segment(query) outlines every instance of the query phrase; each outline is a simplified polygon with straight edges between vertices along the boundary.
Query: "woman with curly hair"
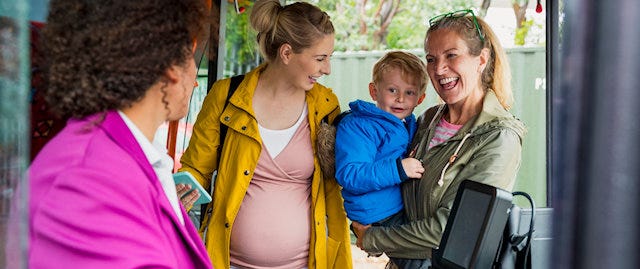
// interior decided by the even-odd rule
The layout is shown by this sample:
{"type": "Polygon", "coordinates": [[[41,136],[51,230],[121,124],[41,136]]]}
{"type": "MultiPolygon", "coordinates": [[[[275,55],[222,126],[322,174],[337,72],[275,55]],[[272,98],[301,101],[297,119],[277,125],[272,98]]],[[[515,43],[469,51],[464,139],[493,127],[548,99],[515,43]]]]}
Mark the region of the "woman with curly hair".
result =
{"type": "Polygon", "coordinates": [[[94,1],[78,0],[52,0],[43,38],[48,65],[46,98],[54,111],[64,117],[70,117],[66,127],[42,149],[29,169],[29,268],[62,268],[71,266],[79,268],[210,268],[211,264],[197,232],[178,201],[171,173],[174,164],[162,146],[152,143],[157,129],[163,122],[180,119],[186,114],[196,75],[196,68],[193,57],[196,40],[204,30],[206,15],[205,2],[196,0],[151,0],[139,1],[117,0],[94,1]]]}

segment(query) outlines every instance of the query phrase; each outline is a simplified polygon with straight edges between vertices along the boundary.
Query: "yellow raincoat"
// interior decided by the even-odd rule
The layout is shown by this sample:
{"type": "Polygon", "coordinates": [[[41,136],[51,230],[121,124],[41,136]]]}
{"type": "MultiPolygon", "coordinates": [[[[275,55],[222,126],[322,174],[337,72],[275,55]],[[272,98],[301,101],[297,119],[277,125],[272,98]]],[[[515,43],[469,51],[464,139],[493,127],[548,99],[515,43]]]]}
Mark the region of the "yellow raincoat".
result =
{"type": "MultiPolygon", "coordinates": [[[[231,79],[225,79],[215,83],[203,103],[202,109],[198,116],[188,148],[181,159],[182,167],[179,171],[188,171],[207,189],[210,185],[213,172],[218,168],[218,175],[214,185],[213,202],[208,205],[200,231],[215,269],[229,268],[230,260],[230,242],[231,230],[256,166],[262,147],[262,143],[252,106],[252,100],[260,72],[267,66],[261,65],[247,74],[231,98],[226,108],[222,112],[231,79]],[[229,126],[219,162],[217,152],[219,145],[219,123],[229,126]]],[[[322,269],[329,268],[350,269],[352,265],[348,224],[339,185],[334,179],[324,180],[316,153],[311,193],[311,235],[308,267],[322,269]]],[[[340,110],[337,98],[330,89],[316,83],[306,94],[312,146],[316,149],[318,126],[323,118],[327,117],[330,123],[339,114],[340,110]]]]}

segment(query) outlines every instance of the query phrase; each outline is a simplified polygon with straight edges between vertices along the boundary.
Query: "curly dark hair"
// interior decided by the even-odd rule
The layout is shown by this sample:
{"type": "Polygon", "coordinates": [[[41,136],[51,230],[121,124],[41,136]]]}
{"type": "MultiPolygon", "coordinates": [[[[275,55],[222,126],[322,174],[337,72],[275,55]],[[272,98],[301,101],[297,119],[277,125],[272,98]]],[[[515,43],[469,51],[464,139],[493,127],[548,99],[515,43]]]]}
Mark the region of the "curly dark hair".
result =
{"type": "Polygon", "coordinates": [[[48,86],[46,90],[46,98],[53,112],[64,117],[81,118],[95,113],[124,108],[143,98],[147,90],[155,83],[162,80],[164,72],[172,65],[180,65],[189,60],[193,60],[192,49],[194,42],[203,35],[207,17],[205,1],[197,0],[52,0],[50,4],[48,20],[43,31],[42,43],[47,61],[47,72],[48,86]]]}

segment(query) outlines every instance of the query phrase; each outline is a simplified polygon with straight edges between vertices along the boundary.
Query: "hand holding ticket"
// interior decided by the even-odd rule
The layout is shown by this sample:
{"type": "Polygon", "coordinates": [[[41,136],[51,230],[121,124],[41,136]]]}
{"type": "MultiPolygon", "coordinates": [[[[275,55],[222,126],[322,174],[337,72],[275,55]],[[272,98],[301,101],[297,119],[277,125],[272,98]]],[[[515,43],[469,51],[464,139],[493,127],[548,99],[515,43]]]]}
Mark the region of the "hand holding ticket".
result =
{"type": "Polygon", "coordinates": [[[176,185],[179,184],[185,184],[191,186],[191,190],[184,195],[190,194],[189,193],[194,190],[196,190],[200,193],[200,197],[195,201],[194,205],[202,204],[211,202],[212,200],[211,196],[208,193],[197,181],[192,175],[187,172],[179,172],[174,174],[173,173],[173,178],[176,185]]]}

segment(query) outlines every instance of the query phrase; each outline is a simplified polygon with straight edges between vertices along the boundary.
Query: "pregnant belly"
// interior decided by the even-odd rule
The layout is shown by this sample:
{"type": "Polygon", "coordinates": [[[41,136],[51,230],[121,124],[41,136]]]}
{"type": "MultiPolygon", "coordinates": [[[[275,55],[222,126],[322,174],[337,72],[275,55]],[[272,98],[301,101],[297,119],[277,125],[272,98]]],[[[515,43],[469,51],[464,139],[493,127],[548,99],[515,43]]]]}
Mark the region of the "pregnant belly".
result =
{"type": "Polygon", "coordinates": [[[230,252],[231,256],[231,262],[240,266],[274,268],[280,267],[287,268],[299,268],[307,266],[310,235],[310,201],[308,192],[304,189],[296,191],[289,189],[264,191],[255,189],[246,195],[232,227],[230,252]]]}

